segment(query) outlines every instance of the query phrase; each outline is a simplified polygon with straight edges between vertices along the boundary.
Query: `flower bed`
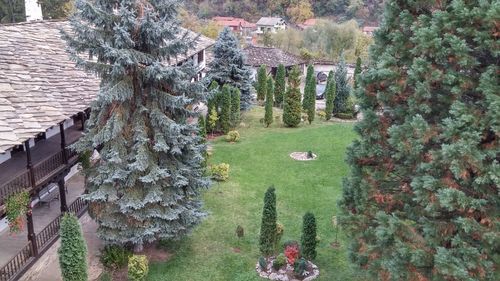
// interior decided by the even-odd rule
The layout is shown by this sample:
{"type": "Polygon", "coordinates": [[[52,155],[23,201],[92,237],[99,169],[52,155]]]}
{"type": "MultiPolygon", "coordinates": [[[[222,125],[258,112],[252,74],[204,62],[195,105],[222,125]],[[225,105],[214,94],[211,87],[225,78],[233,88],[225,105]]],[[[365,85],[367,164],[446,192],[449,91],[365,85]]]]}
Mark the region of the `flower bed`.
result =
{"type": "Polygon", "coordinates": [[[258,261],[256,265],[256,270],[260,277],[272,280],[287,281],[308,281],[316,279],[319,275],[319,270],[317,266],[311,262],[307,260],[306,270],[300,275],[294,271],[294,267],[288,263],[278,269],[273,268],[273,263],[276,257],[265,258],[267,265],[265,269],[262,269],[258,261]]]}

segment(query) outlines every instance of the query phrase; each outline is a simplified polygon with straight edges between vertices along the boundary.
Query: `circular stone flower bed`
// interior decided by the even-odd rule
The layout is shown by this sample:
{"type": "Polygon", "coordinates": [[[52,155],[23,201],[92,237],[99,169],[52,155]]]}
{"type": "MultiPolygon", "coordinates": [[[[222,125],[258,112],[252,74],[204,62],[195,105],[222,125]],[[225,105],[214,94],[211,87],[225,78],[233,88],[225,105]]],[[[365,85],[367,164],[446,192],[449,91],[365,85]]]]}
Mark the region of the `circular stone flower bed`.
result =
{"type": "Polygon", "coordinates": [[[306,269],[302,275],[298,275],[298,274],[294,272],[294,267],[288,263],[279,269],[277,270],[272,267],[273,263],[276,258],[275,257],[271,257],[266,259],[267,265],[265,269],[262,269],[258,261],[256,265],[256,270],[260,277],[272,280],[287,281],[308,281],[316,279],[319,275],[319,270],[317,266],[308,260],[307,263],[306,269]]]}
{"type": "Polygon", "coordinates": [[[308,161],[315,160],[317,159],[317,155],[313,153],[312,154],[312,158],[309,152],[292,152],[290,155],[290,157],[296,160],[301,161],[308,161]]]}

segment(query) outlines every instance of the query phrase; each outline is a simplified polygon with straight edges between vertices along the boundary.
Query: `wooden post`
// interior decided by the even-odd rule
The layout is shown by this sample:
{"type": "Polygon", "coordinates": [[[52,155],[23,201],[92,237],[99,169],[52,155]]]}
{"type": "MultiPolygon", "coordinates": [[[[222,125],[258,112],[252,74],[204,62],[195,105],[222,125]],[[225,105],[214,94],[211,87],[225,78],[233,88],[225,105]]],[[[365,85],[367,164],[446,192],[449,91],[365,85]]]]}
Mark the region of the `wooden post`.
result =
{"type": "Polygon", "coordinates": [[[31,184],[32,188],[35,188],[36,186],[35,176],[34,174],[32,162],[31,157],[30,147],[29,143],[29,139],[25,141],[25,145],[27,160],[27,168],[29,171],[31,184]]]}
{"type": "Polygon", "coordinates": [[[63,160],[65,164],[68,164],[68,159],[66,151],[66,142],[65,137],[64,122],[60,122],[62,123],[59,123],[60,132],[61,140],[61,148],[63,156],[63,160]]]}
{"type": "Polygon", "coordinates": [[[36,257],[38,256],[38,250],[36,242],[36,237],[34,229],[33,219],[32,216],[32,212],[31,203],[29,203],[29,208],[26,215],[27,217],[27,224],[28,236],[28,240],[31,242],[33,251],[33,256],[36,257]]]}
{"type": "Polygon", "coordinates": [[[65,188],[65,182],[64,177],[60,177],[62,178],[58,181],[59,192],[60,200],[60,208],[61,212],[66,212],[68,211],[66,195],[65,188]]]}
{"type": "Polygon", "coordinates": [[[79,117],[79,118],[81,122],[81,130],[84,131],[85,129],[85,114],[84,112],[80,112],[78,113],[79,117]]]}

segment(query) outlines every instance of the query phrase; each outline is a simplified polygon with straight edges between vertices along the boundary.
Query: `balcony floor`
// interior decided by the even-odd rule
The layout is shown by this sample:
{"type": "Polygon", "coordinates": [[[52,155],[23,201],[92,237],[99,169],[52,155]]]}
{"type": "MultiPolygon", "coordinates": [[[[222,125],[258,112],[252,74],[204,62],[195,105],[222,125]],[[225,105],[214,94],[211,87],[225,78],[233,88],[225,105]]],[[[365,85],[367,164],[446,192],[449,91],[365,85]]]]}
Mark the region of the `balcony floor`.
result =
{"type": "MultiPolygon", "coordinates": [[[[8,228],[4,230],[0,231],[0,268],[8,262],[28,243],[26,224],[23,231],[14,235],[10,233],[8,228]]],[[[37,204],[33,209],[33,220],[35,232],[37,234],[42,230],[60,214],[60,203],[59,199],[56,199],[50,203],[50,207],[46,204],[37,204]]],[[[79,172],[66,182],[67,192],[66,196],[68,206],[78,198],[84,191],[84,178],[79,172]]],[[[53,192],[59,192],[57,188],[53,192]]]]}
{"type": "MultiPolygon", "coordinates": [[[[8,160],[0,164],[0,187],[3,184],[8,182],[27,169],[26,151],[16,153],[8,160]]],[[[47,139],[37,142],[35,146],[30,148],[31,152],[32,164],[34,165],[48,157],[55,154],[61,150],[60,134],[57,134],[47,139]]],[[[66,143],[70,144],[76,141],[82,135],[82,131],[76,126],[71,126],[65,130],[66,143]]]]}

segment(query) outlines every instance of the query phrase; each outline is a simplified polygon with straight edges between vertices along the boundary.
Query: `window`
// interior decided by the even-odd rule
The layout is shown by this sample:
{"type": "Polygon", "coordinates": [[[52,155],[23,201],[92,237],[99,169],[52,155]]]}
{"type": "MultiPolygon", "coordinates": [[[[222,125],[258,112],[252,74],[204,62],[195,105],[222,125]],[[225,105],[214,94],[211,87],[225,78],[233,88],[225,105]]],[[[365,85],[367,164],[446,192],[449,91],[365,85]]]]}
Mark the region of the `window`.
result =
{"type": "Polygon", "coordinates": [[[198,53],[198,64],[201,64],[203,62],[204,58],[204,52],[203,50],[199,52],[198,53]]]}

